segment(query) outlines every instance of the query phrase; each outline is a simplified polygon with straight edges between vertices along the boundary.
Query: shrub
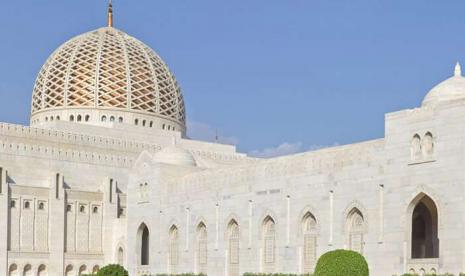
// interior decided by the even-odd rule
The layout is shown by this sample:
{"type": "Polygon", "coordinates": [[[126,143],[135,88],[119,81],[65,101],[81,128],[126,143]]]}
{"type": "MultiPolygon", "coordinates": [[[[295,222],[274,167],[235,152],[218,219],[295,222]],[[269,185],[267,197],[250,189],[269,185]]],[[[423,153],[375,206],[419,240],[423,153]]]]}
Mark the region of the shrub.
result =
{"type": "Polygon", "coordinates": [[[316,266],[314,275],[317,276],[368,276],[369,274],[368,265],[364,257],[360,254],[356,252],[347,250],[334,250],[324,254],[319,258],[316,266]]]}
{"type": "Polygon", "coordinates": [[[117,264],[111,264],[101,268],[95,275],[98,276],[127,276],[129,275],[127,270],[122,266],[117,264]]]}

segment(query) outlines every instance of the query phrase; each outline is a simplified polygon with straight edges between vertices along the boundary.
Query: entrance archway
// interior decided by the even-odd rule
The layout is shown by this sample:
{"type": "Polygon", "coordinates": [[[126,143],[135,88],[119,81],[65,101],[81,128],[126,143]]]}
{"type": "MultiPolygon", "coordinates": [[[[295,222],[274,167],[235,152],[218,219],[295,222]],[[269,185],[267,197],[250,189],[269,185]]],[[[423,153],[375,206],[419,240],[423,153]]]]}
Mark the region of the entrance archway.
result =
{"type": "Polygon", "coordinates": [[[427,194],[420,194],[411,204],[411,209],[413,209],[411,217],[411,237],[410,235],[411,243],[411,259],[430,258],[438,258],[439,256],[438,222],[438,213],[436,205],[432,199],[427,194]]]}

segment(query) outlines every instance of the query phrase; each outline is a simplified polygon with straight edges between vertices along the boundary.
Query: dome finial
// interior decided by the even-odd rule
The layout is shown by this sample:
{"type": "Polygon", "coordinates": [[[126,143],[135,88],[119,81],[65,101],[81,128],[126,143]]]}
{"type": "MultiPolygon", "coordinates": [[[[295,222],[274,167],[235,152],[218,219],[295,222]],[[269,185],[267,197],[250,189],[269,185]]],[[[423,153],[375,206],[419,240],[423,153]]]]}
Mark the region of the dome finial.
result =
{"type": "Polygon", "coordinates": [[[461,66],[459,62],[457,62],[455,66],[454,75],[455,76],[462,76],[461,66]]]}
{"type": "Polygon", "coordinates": [[[108,11],[108,27],[113,27],[113,11],[112,0],[109,0],[108,11]]]}

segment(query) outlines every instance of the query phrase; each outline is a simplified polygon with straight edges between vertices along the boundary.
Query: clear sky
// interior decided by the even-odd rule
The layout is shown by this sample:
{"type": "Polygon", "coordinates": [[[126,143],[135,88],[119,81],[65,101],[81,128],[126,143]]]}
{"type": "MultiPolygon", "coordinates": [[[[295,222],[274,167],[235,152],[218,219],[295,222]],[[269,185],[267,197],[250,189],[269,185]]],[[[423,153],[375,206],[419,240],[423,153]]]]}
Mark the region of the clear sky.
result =
{"type": "MultiPolygon", "coordinates": [[[[451,75],[456,61],[465,62],[465,1],[401,0],[353,0],[349,1],[307,0],[238,0],[232,1],[210,0],[114,0],[115,26],[148,44],[167,62],[179,81],[186,99],[189,133],[194,138],[213,140],[217,129],[222,141],[237,144],[239,150],[261,156],[267,156],[384,137],[384,113],[419,106],[424,96],[432,86],[451,75]]],[[[27,1],[0,0],[0,121],[28,124],[31,93],[36,75],[48,56],[62,43],[76,35],[105,25],[107,1],[103,0],[53,0],[27,1]]]]}

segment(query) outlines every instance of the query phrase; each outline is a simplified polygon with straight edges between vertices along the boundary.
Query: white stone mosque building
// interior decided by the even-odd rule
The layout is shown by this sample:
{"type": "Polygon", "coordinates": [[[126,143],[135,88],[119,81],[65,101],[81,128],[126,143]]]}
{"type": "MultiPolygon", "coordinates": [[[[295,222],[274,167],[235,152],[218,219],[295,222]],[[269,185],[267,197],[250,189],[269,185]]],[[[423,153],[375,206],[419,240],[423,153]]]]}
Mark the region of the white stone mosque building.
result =
{"type": "Polygon", "coordinates": [[[327,251],[342,248],[355,250],[365,255],[373,276],[391,276],[409,272],[465,272],[465,79],[458,64],[453,76],[429,91],[420,107],[385,114],[385,138],[271,159],[256,159],[237,152],[234,146],[192,140],[186,137],[186,116],[182,93],[174,76],[160,57],[145,44],[112,26],[112,15],[110,11],[108,26],[78,36],[64,43],[48,58],[38,75],[32,96],[30,126],[0,123],[0,219],[0,275],[77,275],[95,271],[106,264],[122,263],[132,275],[189,272],[206,273],[210,276],[238,276],[245,272],[311,272],[319,256],[327,251]]]}

